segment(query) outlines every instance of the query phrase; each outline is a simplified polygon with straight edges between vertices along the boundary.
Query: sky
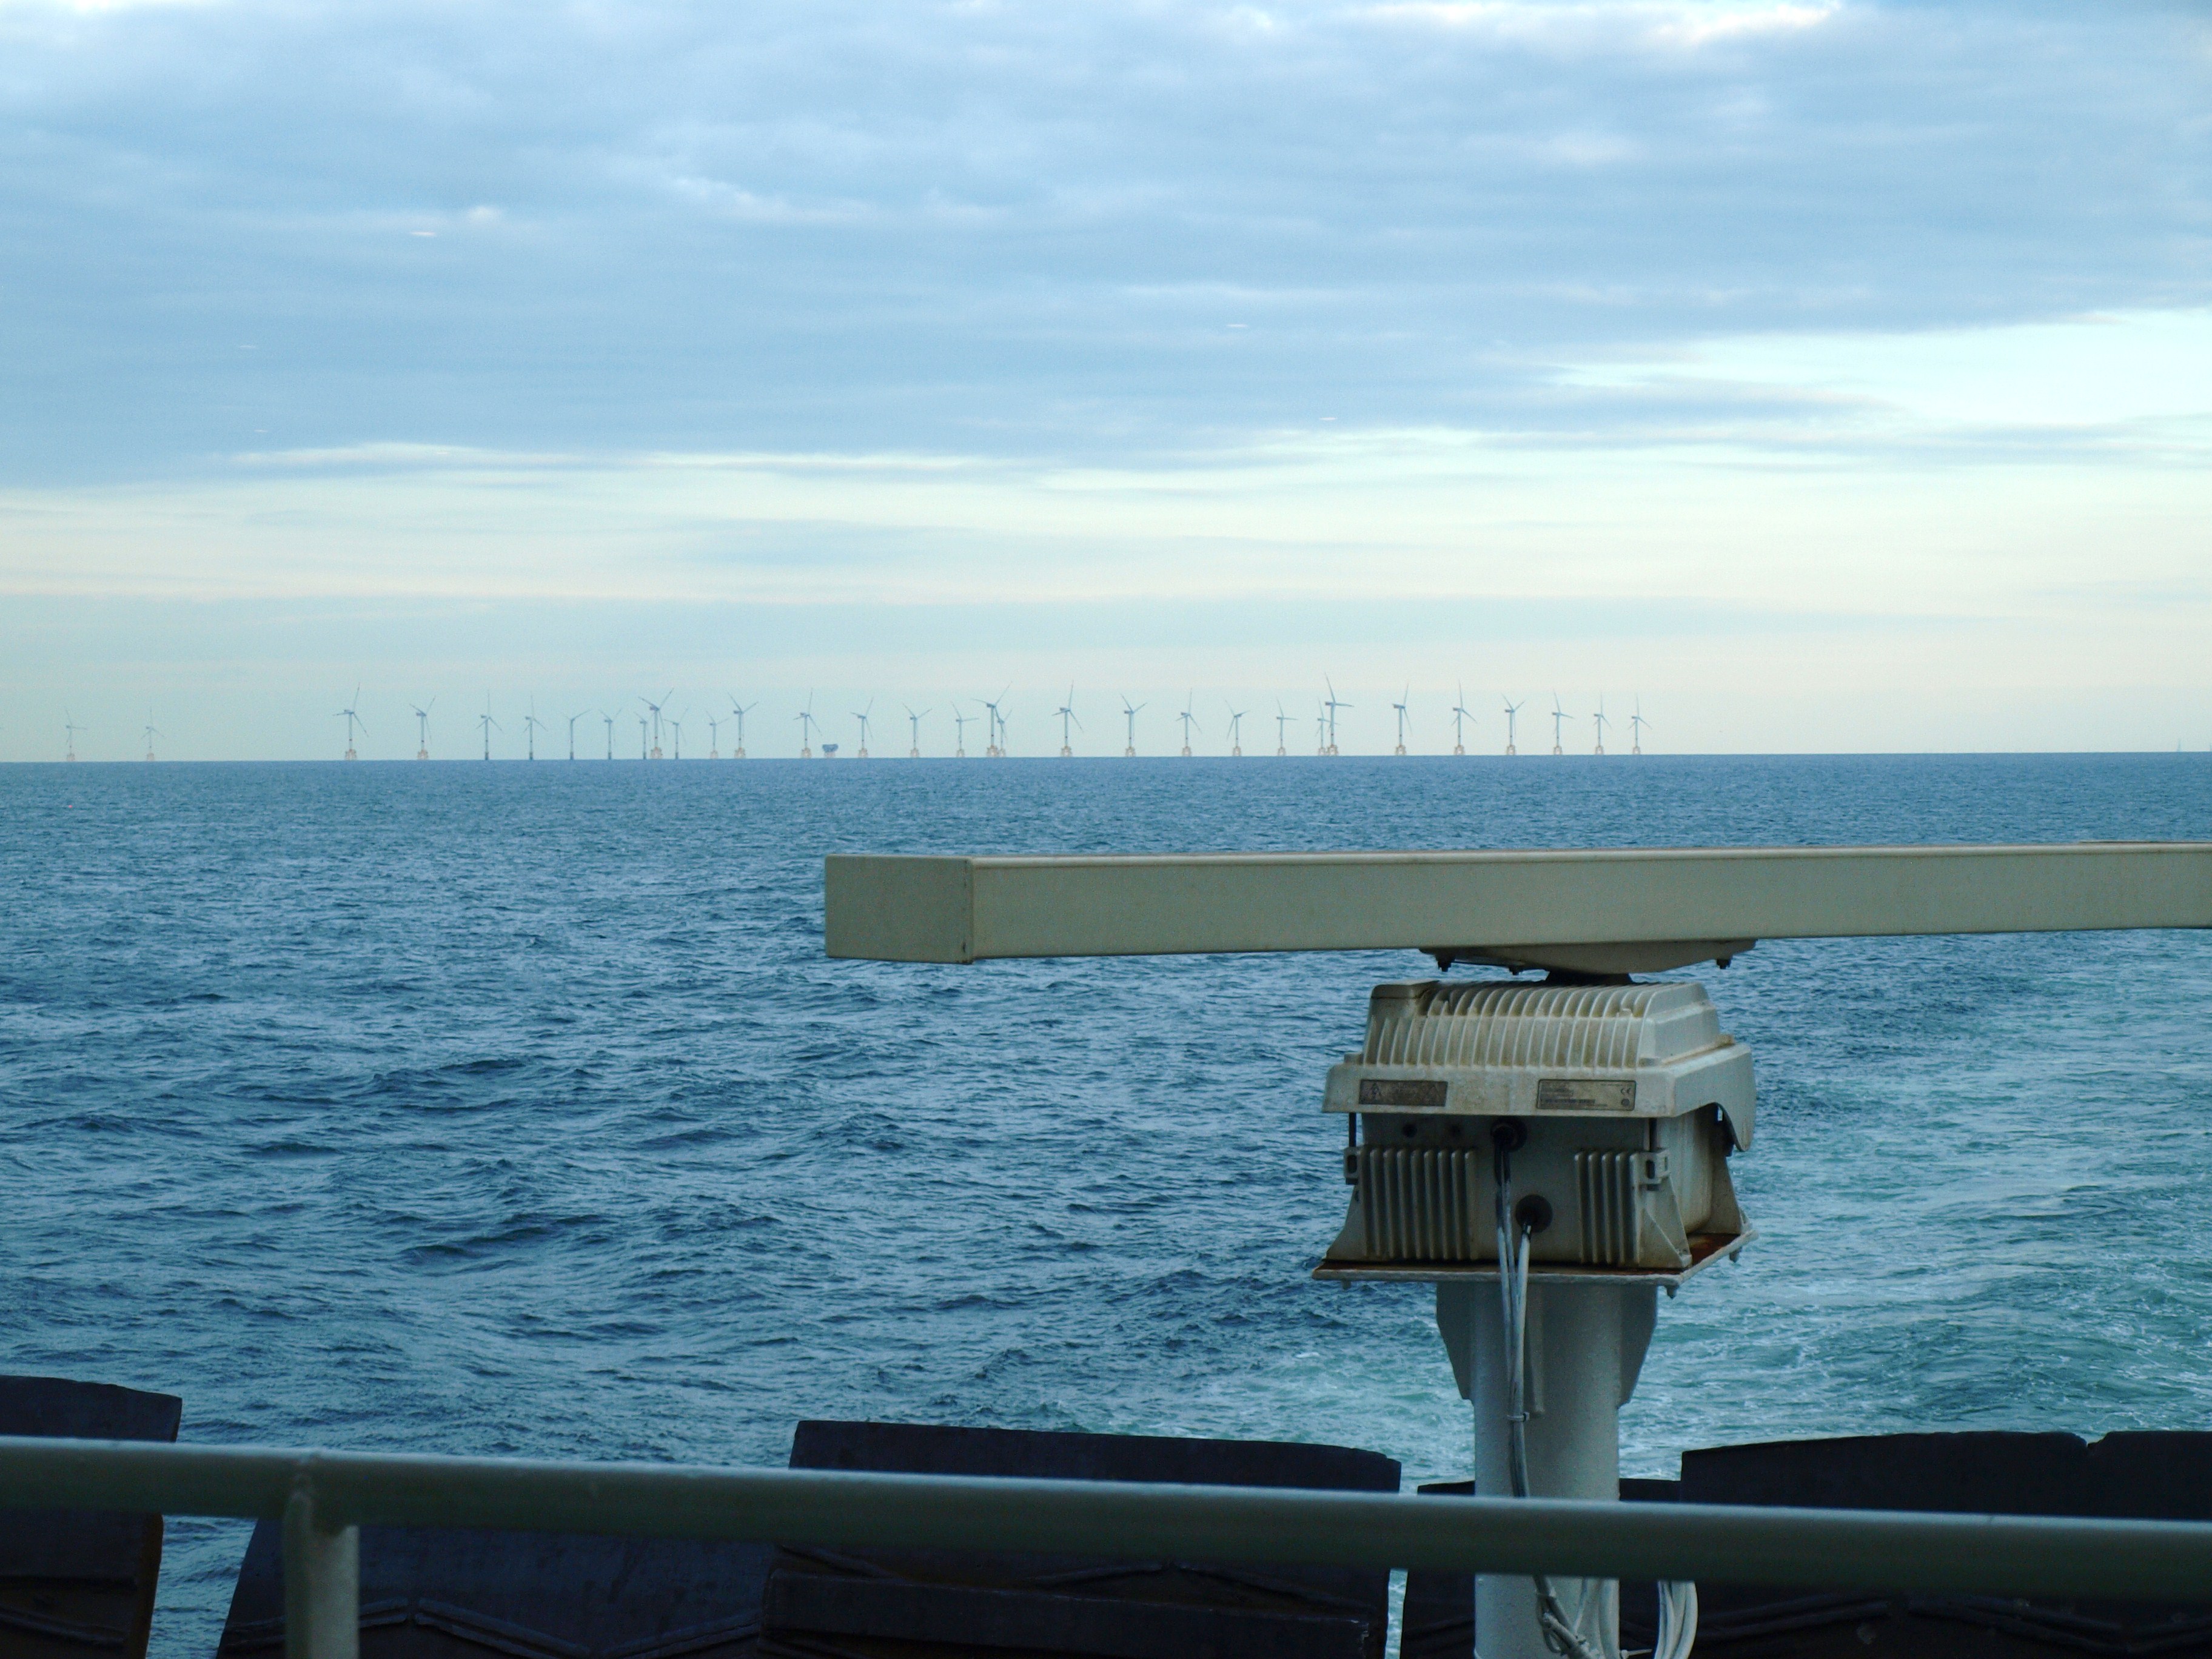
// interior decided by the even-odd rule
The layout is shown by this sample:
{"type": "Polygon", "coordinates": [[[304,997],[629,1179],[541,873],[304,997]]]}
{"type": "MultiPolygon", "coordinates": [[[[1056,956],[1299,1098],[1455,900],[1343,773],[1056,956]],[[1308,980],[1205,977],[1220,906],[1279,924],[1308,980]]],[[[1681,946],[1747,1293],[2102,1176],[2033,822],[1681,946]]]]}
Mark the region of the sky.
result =
{"type": "Polygon", "coordinates": [[[1346,749],[1388,750],[1403,700],[1413,750],[1449,749],[1456,702],[1470,750],[1503,747],[1506,701],[1568,709],[1571,746],[1642,702],[1653,747],[1702,752],[2212,747],[2212,15],[2199,6],[1483,0],[1281,4],[421,0],[0,0],[0,759],[103,758],[208,758],[335,757],[356,705],[370,757],[413,753],[416,705],[432,705],[434,752],[468,753],[487,706],[514,754],[526,712],[634,711],[641,695],[705,714],[757,702],[751,753],[787,752],[808,698],[850,749],[857,712],[928,708],[924,748],[950,750],[951,711],[1006,691],[1016,752],[1054,752],[1072,687],[1083,749],[1119,751],[1121,699],[1146,702],[1139,746],[1169,750],[1185,703],[1217,750],[1234,708],[1305,731],[1334,684],[1346,749]]]}

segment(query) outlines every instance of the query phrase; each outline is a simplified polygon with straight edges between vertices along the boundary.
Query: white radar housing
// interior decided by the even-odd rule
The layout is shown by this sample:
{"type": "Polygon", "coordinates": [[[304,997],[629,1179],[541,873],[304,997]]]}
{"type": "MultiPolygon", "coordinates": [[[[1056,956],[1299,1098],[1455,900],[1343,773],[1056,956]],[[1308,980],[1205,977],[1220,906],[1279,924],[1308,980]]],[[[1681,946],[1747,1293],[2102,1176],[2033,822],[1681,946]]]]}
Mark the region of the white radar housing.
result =
{"type": "Polygon", "coordinates": [[[1750,1053],[1723,1032],[1705,987],[1692,981],[1595,985],[1424,981],[1379,985],[1371,994],[1365,1045],[1329,1071],[1324,1109],[1352,1115],[1344,1174],[1354,1190],[1346,1224],[1322,1264],[1322,1277],[1433,1279],[1497,1265],[1495,1124],[1511,1120],[1510,1188],[1516,1204],[1539,1198],[1549,1218],[1530,1242],[1532,1267],[1556,1270],[1680,1277],[1750,1237],[1728,1172],[1728,1155],[1752,1141],[1755,1097],[1750,1053]]]}

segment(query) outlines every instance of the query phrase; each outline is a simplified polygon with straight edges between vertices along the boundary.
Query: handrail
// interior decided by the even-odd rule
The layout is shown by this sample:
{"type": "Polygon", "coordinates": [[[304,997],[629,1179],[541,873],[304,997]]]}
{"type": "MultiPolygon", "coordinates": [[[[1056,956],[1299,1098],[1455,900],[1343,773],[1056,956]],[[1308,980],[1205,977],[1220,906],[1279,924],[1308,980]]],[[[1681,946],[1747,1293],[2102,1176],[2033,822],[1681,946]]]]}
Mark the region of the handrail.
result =
{"type": "Polygon", "coordinates": [[[1486,1498],[1451,1499],[1328,1491],[522,1460],[0,1437],[0,1508],[54,1507],[283,1519],[288,1659],[357,1659],[357,1528],[362,1524],[441,1526],[760,1540],[832,1547],[942,1547],[1480,1572],[2177,1602],[2212,1602],[2212,1523],[1486,1498]]]}

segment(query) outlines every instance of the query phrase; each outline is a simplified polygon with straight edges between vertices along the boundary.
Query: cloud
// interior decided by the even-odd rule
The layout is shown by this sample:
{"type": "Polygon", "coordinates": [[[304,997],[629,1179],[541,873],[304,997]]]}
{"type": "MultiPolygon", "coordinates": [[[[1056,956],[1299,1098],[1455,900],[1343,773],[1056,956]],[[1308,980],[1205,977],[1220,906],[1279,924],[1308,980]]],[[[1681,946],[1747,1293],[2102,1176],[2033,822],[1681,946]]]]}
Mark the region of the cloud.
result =
{"type": "MultiPolygon", "coordinates": [[[[105,12],[21,4],[0,9],[0,228],[12,254],[0,329],[0,465],[18,482],[187,471],[226,453],[399,442],[557,452],[809,449],[1119,459],[1214,446],[1329,414],[1350,428],[1543,430],[1559,410],[1559,366],[1723,337],[1905,333],[2205,304],[2208,57],[2186,10],[1774,4],[1101,6],[769,3],[737,12],[684,0],[614,8],[238,3],[105,12]]],[[[1578,404],[1575,419],[1641,425],[1650,398],[1578,404]]]]}
{"type": "Polygon", "coordinates": [[[1369,8],[1369,15],[1381,19],[1409,21],[1480,33],[1499,40],[1546,45],[1576,52],[1665,49],[1693,50],[1723,43],[1811,30],[1832,19],[1842,9],[1840,0],[1820,3],[1775,3],[1771,0],[1601,0],[1597,3],[1531,3],[1529,0],[1388,0],[1369,8]]]}

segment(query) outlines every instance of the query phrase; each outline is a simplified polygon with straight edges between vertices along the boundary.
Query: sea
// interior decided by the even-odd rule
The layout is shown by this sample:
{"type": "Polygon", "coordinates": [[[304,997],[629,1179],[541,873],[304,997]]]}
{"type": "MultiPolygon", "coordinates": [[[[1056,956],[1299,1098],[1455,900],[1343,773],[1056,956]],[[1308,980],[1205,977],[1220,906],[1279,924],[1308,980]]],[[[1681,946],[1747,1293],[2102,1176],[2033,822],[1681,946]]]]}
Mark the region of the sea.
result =
{"type": "MultiPolygon", "coordinates": [[[[1360,1041],[1368,987],[1434,972],[1413,952],[904,965],[828,960],[822,951],[822,858],[842,851],[1017,853],[2012,842],[2212,837],[2212,757],[2150,755],[1735,758],[1540,757],[11,765],[0,774],[0,1368],[176,1393],[188,1442],[781,1465],[799,1419],[831,1418],[1327,1442],[1385,1451],[1413,1482],[1467,1474],[1471,1437],[1423,1287],[1316,1284],[1310,1273],[1342,1219],[1341,1126],[1319,1109],[1326,1066],[1360,1041]]],[[[2212,1407],[2212,933],[1766,942],[1703,977],[1757,1066],[1759,1138],[1733,1170],[1759,1239],[1671,1300],[1623,1424],[1626,1472],[1663,1475],[1692,1446],[1914,1429],[2205,1429],[2212,1407]]],[[[248,1528],[172,1520],[154,1651],[210,1659],[248,1528]]]]}

